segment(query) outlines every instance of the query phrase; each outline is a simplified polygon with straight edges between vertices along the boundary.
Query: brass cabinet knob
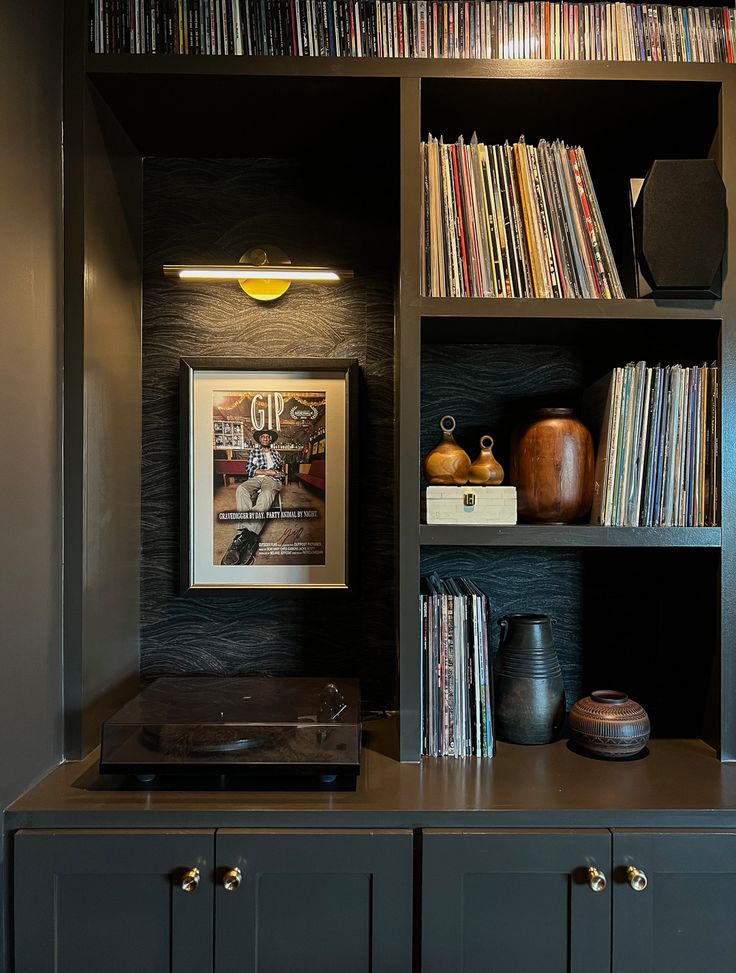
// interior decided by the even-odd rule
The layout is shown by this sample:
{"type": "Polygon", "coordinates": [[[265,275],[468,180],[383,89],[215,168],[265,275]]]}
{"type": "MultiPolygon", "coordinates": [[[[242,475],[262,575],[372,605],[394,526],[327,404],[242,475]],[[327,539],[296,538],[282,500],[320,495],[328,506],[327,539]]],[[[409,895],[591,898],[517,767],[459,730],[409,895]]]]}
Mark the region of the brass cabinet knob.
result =
{"type": "Polygon", "coordinates": [[[237,867],[233,867],[225,873],[222,879],[222,884],[225,890],[229,892],[233,892],[237,890],[242,881],[242,875],[241,870],[237,867]]]}
{"type": "Polygon", "coordinates": [[[637,892],[642,891],[647,887],[648,881],[645,873],[641,870],[633,866],[628,866],[626,870],[627,879],[632,889],[637,892]]]}
{"type": "Polygon", "coordinates": [[[605,874],[597,868],[591,866],[587,868],[588,880],[588,884],[593,892],[601,892],[605,890],[607,884],[607,880],[605,874]]]}
{"type": "Polygon", "coordinates": [[[186,871],[180,879],[180,886],[183,891],[189,893],[194,892],[198,887],[200,880],[200,873],[199,868],[195,867],[186,871]]]}

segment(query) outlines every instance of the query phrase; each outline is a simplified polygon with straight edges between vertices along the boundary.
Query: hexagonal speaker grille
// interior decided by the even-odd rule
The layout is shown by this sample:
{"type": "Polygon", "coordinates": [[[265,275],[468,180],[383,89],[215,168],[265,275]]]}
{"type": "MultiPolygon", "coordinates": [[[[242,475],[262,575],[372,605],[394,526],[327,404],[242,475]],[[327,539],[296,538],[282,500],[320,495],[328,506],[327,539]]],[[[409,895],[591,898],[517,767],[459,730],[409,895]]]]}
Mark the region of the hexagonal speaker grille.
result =
{"type": "Polygon", "coordinates": [[[656,160],[649,170],[634,208],[634,231],[639,267],[656,296],[659,292],[690,291],[720,296],[720,269],[726,243],[726,197],[725,188],[714,160],[656,160]]]}

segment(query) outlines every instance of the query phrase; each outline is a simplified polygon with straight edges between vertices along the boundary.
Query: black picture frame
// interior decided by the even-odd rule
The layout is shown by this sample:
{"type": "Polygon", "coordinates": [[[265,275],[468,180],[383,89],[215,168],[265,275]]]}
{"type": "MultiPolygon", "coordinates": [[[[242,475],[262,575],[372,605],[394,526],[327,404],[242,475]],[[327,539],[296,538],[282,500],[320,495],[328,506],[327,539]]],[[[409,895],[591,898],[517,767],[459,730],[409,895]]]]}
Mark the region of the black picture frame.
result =
{"type": "MultiPolygon", "coordinates": [[[[356,440],[358,409],[358,362],[354,359],[255,359],[239,357],[189,357],[180,359],[180,593],[191,596],[232,594],[255,589],[348,589],[353,582],[356,527],[357,457],[356,440]],[[343,448],[331,444],[324,471],[333,487],[337,483],[342,491],[342,503],[336,505],[341,512],[338,518],[342,527],[341,550],[334,560],[342,566],[338,578],[330,570],[320,582],[318,566],[304,571],[318,579],[293,580],[292,573],[284,569],[282,582],[264,579],[263,572],[253,572],[257,564],[236,565],[233,569],[218,573],[216,563],[200,571],[201,558],[194,544],[203,531],[199,521],[195,522],[198,511],[194,496],[195,473],[203,479],[202,464],[208,462],[214,475],[214,442],[207,461],[201,447],[202,435],[194,435],[195,411],[195,385],[205,376],[217,375],[217,382],[232,386],[249,381],[254,375],[278,383],[288,376],[288,382],[329,381],[334,394],[341,388],[343,394],[330,408],[339,410],[344,426],[343,448]],[[243,580],[232,580],[235,573],[243,580]],[[213,575],[223,575],[219,582],[213,575]]],[[[329,564],[336,540],[334,523],[325,535],[325,562],[329,564]]],[[[195,420],[201,424],[204,420],[201,415],[195,420]]],[[[214,502],[212,522],[214,528],[214,502]]]]}

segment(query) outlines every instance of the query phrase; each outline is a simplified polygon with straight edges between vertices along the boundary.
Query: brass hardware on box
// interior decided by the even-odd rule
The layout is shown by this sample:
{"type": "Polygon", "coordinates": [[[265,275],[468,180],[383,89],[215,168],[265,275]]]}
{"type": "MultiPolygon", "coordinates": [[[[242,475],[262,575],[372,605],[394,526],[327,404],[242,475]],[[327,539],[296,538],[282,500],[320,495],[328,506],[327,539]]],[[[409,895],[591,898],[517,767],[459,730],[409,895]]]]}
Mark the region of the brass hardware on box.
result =
{"type": "Polygon", "coordinates": [[[180,886],[183,891],[189,893],[194,892],[198,887],[200,880],[200,873],[199,868],[195,867],[186,871],[180,879],[180,886]]]}
{"type": "Polygon", "coordinates": [[[629,866],[626,870],[627,879],[632,889],[637,892],[642,891],[647,887],[648,881],[644,872],[633,866],[629,866]]]}
{"type": "Polygon", "coordinates": [[[607,884],[607,880],[605,874],[597,868],[591,866],[587,868],[588,880],[588,884],[593,892],[601,892],[605,890],[607,884]]]}
{"type": "Polygon", "coordinates": [[[464,505],[468,507],[475,506],[476,500],[476,495],[471,491],[466,491],[464,494],[464,505]]]}
{"type": "Polygon", "coordinates": [[[225,873],[222,880],[222,884],[225,890],[229,892],[233,892],[237,890],[242,881],[242,874],[240,868],[234,866],[225,873]]]}

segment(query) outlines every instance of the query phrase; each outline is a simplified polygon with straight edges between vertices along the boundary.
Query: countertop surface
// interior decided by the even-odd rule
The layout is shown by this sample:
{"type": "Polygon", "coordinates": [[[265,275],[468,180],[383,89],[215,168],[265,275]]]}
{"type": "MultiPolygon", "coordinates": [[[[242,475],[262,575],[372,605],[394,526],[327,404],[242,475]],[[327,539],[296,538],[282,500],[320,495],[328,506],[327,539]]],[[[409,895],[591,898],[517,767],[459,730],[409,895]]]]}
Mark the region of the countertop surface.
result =
{"type": "Polygon", "coordinates": [[[97,773],[98,752],[81,761],[62,764],[6,809],[6,825],[10,830],[22,827],[414,827],[713,827],[736,828],[736,764],[720,763],[711,747],[698,740],[653,740],[643,755],[624,761],[601,761],[575,751],[565,739],[545,746],[518,746],[500,743],[494,759],[426,759],[419,763],[400,763],[397,759],[397,722],[390,719],[365,724],[360,774],[355,792],[255,791],[228,788],[221,780],[213,789],[195,789],[196,783],[177,790],[165,781],[150,788],[121,777],[102,777],[97,773]]]}

